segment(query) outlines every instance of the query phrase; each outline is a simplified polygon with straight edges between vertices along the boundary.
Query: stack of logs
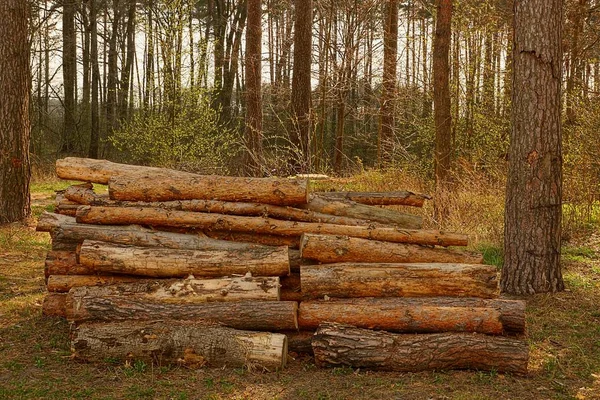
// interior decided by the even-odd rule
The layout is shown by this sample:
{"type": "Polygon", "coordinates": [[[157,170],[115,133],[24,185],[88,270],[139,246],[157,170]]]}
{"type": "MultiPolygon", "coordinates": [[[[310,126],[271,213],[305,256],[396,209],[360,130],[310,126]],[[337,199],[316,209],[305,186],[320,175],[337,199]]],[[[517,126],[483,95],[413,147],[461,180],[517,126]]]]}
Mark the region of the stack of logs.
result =
{"type": "Polygon", "coordinates": [[[422,206],[427,197],[409,192],[369,193],[308,193],[306,180],[207,176],[165,169],[118,164],[99,160],[68,158],[57,161],[57,173],[60,178],[87,182],[69,187],[57,195],[56,214],[44,213],[40,218],[37,230],[51,232],[52,248],[46,259],[47,296],[43,308],[45,314],[63,316],[73,323],[72,349],[76,358],[93,361],[141,359],[148,362],[177,363],[187,366],[245,366],[271,370],[285,367],[288,350],[314,353],[317,366],[348,366],[381,370],[409,371],[466,368],[526,373],[529,349],[523,337],[525,326],[525,303],[497,298],[497,272],[494,266],[483,265],[482,256],[445,247],[467,245],[466,235],[422,229],[422,218],[378,205],[422,206]],[[108,184],[108,195],[95,192],[92,183],[108,184]]]}

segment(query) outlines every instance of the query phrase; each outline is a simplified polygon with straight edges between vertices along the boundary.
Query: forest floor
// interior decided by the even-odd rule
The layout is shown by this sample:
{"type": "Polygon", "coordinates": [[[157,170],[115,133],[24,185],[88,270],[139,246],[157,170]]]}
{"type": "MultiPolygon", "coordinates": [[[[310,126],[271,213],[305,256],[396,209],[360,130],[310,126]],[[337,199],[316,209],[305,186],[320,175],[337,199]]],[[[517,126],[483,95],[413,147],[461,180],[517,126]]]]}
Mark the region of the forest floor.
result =
{"type": "MultiPolygon", "coordinates": [[[[567,290],[556,295],[539,295],[528,298],[527,315],[527,333],[530,349],[529,375],[524,377],[494,372],[463,371],[411,373],[383,373],[341,368],[321,370],[316,368],[311,358],[302,356],[290,360],[288,368],[280,372],[261,373],[240,369],[209,369],[191,370],[178,367],[157,367],[140,363],[129,365],[99,365],[80,363],[70,359],[68,323],[61,319],[41,316],[41,304],[45,293],[43,268],[45,255],[50,246],[48,234],[35,232],[35,217],[26,225],[12,225],[0,227],[0,399],[326,399],[600,399],[600,228],[581,239],[565,245],[563,252],[563,269],[567,290]]],[[[32,194],[34,215],[52,207],[53,191],[59,184],[52,182],[33,185],[32,194]]],[[[493,250],[499,247],[492,244],[484,247],[493,250]]]]}

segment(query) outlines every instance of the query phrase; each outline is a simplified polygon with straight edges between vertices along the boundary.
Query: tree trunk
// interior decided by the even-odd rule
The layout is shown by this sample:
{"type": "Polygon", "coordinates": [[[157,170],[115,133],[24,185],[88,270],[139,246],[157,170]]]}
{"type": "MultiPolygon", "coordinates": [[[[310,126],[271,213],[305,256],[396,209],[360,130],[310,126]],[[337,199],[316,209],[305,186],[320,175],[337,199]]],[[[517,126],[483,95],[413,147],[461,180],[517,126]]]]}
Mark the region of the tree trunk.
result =
{"type": "Polygon", "coordinates": [[[487,300],[471,298],[425,298],[421,299],[407,298],[366,298],[362,299],[336,299],[300,302],[298,326],[303,330],[316,329],[321,323],[330,322],[349,324],[360,328],[411,333],[457,332],[475,332],[495,335],[510,334],[523,334],[525,330],[525,302],[520,300],[511,300],[493,299],[487,300]]]}
{"type": "Polygon", "coordinates": [[[141,224],[182,228],[197,228],[206,230],[248,232],[259,234],[300,237],[303,233],[310,233],[351,236],[393,242],[429,245],[452,246],[466,246],[468,242],[468,236],[462,234],[425,230],[398,229],[389,227],[355,226],[339,225],[277,220],[268,218],[233,216],[218,214],[163,210],[158,208],[132,208],[80,206],[77,212],[77,222],[88,224],[114,224],[118,225],[141,224]]]}
{"type": "Polygon", "coordinates": [[[497,295],[497,275],[495,267],[484,265],[424,263],[420,264],[411,264],[342,263],[301,267],[301,286],[303,294],[313,298],[325,296],[346,298],[367,297],[426,297],[431,296],[474,297],[491,298],[497,295]]]}
{"type": "Polygon", "coordinates": [[[49,275],[47,282],[47,289],[49,292],[64,293],[68,292],[73,288],[87,286],[102,286],[128,282],[135,282],[141,279],[138,277],[106,275],[49,275]]]}
{"type": "Polygon", "coordinates": [[[419,334],[395,334],[367,330],[339,324],[323,324],[316,333],[312,341],[316,366],[323,367],[348,366],[356,368],[384,371],[411,372],[430,370],[459,369],[469,369],[526,374],[529,355],[527,342],[513,338],[500,337],[469,333],[443,333],[423,335],[419,334]]]}
{"type": "Polygon", "coordinates": [[[468,252],[446,249],[433,248],[415,245],[377,241],[346,236],[320,235],[307,233],[302,236],[300,246],[301,258],[315,260],[322,263],[357,262],[390,263],[455,263],[478,264],[483,263],[483,256],[468,252]]]}
{"type": "Polygon", "coordinates": [[[142,279],[133,282],[113,284],[108,286],[87,287],[72,292],[75,298],[83,296],[98,298],[104,298],[126,296],[136,300],[145,302],[179,304],[195,304],[211,302],[256,301],[276,301],[280,299],[280,286],[278,277],[253,277],[248,275],[241,277],[227,277],[216,279],[185,279],[181,280],[173,279],[156,280],[142,279]]]}
{"type": "Polygon", "coordinates": [[[76,96],[77,74],[77,43],[75,25],[75,16],[77,8],[76,4],[76,0],[63,0],[62,30],[63,34],[63,51],[62,60],[63,80],[64,96],[63,105],[64,109],[63,128],[63,134],[61,152],[65,154],[72,153],[76,148],[76,96]]]}
{"type": "Polygon", "coordinates": [[[313,0],[294,0],[295,12],[295,24],[293,66],[293,73],[291,95],[292,127],[290,137],[293,149],[289,162],[295,171],[305,173],[311,170],[310,142],[311,126],[311,117],[310,113],[311,103],[311,80],[313,4],[313,0]]]}
{"type": "Polygon", "coordinates": [[[444,192],[448,191],[448,184],[451,178],[452,144],[452,129],[451,106],[449,83],[449,52],[451,36],[452,0],[436,0],[437,14],[433,50],[434,103],[435,139],[435,165],[436,199],[435,203],[436,217],[439,221],[447,214],[442,203],[444,199],[444,192]]]}
{"type": "Polygon", "coordinates": [[[323,198],[333,200],[349,200],[358,203],[368,205],[380,205],[384,206],[399,205],[419,207],[423,206],[425,200],[430,200],[431,196],[404,191],[393,191],[391,192],[314,192],[313,195],[323,198]]]}
{"type": "Polygon", "coordinates": [[[262,126],[263,122],[261,76],[262,72],[261,63],[262,56],[261,52],[262,30],[261,26],[262,14],[261,0],[248,0],[247,8],[248,12],[247,19],[246,44],[245,52],[246,82],[245,94],[246,100],[246,126],[245,131],[246,143],[245,168],[248,175],[255,176],[261,176],[262,158],[262,126]]]}
{"type": "Polygon", "coordinates": [[[263,332],[246,332],[205,323],[173,320],[163,321],[148,322],[128,321],[116,323],[87,323],[79,325],[74,331],[71,346],[74,358],[103,363],[106,359],[126,361],[140,360],[157,365],[176,364],[191,368],[206,366],[223,368],[228,367],[246,367],[252,370],[277,370],[285,367],[287,355],[287,339],[285,335],[263,332]]]}
{"type": "Polygon", "coordinates": [[[392,160],[395,120],[395,105],[397,94],[397,63],[398,19],[398,0],[391,0],[386,3],[386,7],[384,29],[384,51],[383,68],[382,89],[380,111],[380,125],[378,145],[378,164],[383,166],[389,164],[392,160]]]}
{"type": "Polygon", "coordinates": [[[422,227],[422,218],[419,216],[403,213],[393,210],[366,205],[347,200],[332,200],[316,196],[311,196],[310,201],[301,207],[317,212],[371,221],[391,225],[395,225],[398,227],[413,229],[418,229],[422,227]]]}
{"type": "Polygon", "coordinates": [[[564,290],[564,285],[560,265],[561,243],[562,181],[561,122],[561,96],[562,56],[561,35],[563,2],[558,0],[531,0],[515,3],[514,29],[515,33],[513,80],[512,127],[507,186],[504,240],[505,259],[502,271],[501,288],[503,292],[521,295],[564,290]]]}
{"type": "Polygon", "coordinates": [[[72,291],[67,300],[66,308],[67,318],[72,321],[78,322],[91,321],[155,320],[173,319],[178,320],[204,320],[214,322],[237,329],[262,330],[268,331],[291,330],[297,329],[297,302],[272,301],[213,302],[189,304],[155,303],[137,299],[130,296],[97,297],[92,293],[88,296],[85,288],[79,288],[72,291]]]}
{"type": "Polygon", "coordinates": [[[31,85],[28,32],[29,3],[21,0],[5,0],[0,3],[0,60],[0,92],[2,96],[0,103],[0,150],[2,154],[0,158],[0,225],[25,219],[29,217],[31,212],[30,207],[29,180],[31,175],[29,154],[30,136],[31,127],[29,118],[31,85]]]}
{"type": "Polygon", "coordinates": [[[79,258],[82,265],[94,268],[97,272],[145,276],[152,277],[186,277],[190,275],[205,277],[218,277],[230,275],[251,273],[256,276],[281,276],[289,274],[289,260],[287,247],[253,247],[243,252],[238,249],[228,250],[202,250],[170,249],[154,247],[144,247],[126,246],[102,242],[85,240],[81,248],[79,258]]]}

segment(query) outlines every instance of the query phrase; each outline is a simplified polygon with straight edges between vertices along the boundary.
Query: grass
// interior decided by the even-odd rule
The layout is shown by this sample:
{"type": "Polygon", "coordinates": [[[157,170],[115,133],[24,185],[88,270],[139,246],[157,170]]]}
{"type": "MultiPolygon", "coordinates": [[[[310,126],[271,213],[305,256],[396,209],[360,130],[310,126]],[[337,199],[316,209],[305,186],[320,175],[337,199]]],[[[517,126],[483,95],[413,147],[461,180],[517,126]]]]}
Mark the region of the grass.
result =
{"type": "MultiPolygon", "coordinates": [[[[526,378],[497,372],[469,371],[406,373],[378,373],[348,368],[318,369],[310,357],[295,357],[285,370],[277,373],[265,373],[236,369],[210,369],[190,370],[179,367],[160,367],[137,362],[127,365],[109,360],[100,364],[86,364],[70,360],[69,326],[63,319],[41,317],[41,305],[44,296],[43,261],[49,245],[49,235],[35,232],[33,222],[28,225],[12,225],[0,227],[0,364],[0,399],[328,399],[450,399],[454,400],[501,399],[600,399],[600,234],[598,230],[565,246],[563,250],[564,273],[567,291],[553,295],[537,295],[527,299],[527,338],[530,348],[530,374],[526,378]]],[[[483,189],[477,192],[460,192],[453,198],[452,212],[465,212],[466,216],[452,215],[445,223],[447,228],[467,227],[475,238],[471,247],[483,253],[486,262],[498,266],[502,264],[500,204],[502,197],[495,196],[493,189],[483,189]]],[[[356,184],[350,179],[338,184],[349,190],[389,190],[396,187],[426,192],[415,178],[398,176],[390,177],[369,175],[359,177],[356,184]],[[375,182],[374,187],[368,185],[370,178],[375,182]]],[[[46,181],[36,196],[52,195],[53,190],[65,187],[46,181]]],[[[427,220],[431,207],[419,211],[432,227],[435,221],[427,220]]]]}

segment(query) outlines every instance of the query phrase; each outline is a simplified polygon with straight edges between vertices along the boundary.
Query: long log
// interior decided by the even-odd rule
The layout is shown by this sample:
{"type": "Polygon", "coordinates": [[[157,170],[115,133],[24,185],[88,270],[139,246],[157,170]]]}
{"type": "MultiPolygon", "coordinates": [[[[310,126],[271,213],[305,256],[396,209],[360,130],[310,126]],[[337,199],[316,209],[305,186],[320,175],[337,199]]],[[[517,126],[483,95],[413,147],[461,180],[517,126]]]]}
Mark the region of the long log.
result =
{"type": "Polygon", "coordinates": [[[206,230],[202,232],[209,238],[231,242],[238,242],[256,244],[268,246],[287,246],[291,249],[298,250],[300,243],[300,235],[290,236],[281,236],[263,233],[242,232],[211,230],[206,230]]]}
{"type": "Polygon", "coordinates": [[[350,200],[359,203],[369,205],[380,205],[384,206],[399,205],[419,207],[423,206],[425,200],[430,200],[431,196],[423,194],[419,194],[408,191],[392,191],[390,192],[316,192],[314,194],[327,199],[344,200],[350,200]]]}
{"type": "Polygon", "coordinates": [[[66,311],[65,309],[67,293],[47,293],[44,298],[42,305],[42,315],[47,316],[66,317],[66,311]]]}
{"type": "Polygon", "coordinates": [[[421,217],[415,215],[403,213],[397,211],[358,203],[348,200],[332,200],[313,195],[307,204],[303,205],[302,207],[313,211],[328,214],[378,222],[389,225],[394,225],[400,228],[417,229],[422,228],[423,222],[421,217]]]}
{"type": "Polygon", "coordinates": [[[323,322],[334,322],[352,325],[360,328],[382,330],[393,332],[420,333],[447,332],[474,332],[494,335],[511,334],[522,334],[525,329],[525,302],[520,300],[461,298],[362,298],[360,299],[334,299],[301,302],[299,308],[299,328],[304,330],[315,329],[323,322]]]}
{"type": "Polygon", "coordinates": [[[130,282],[134,282],[140,279],[139,277],[106,275],[50,275],[47,280],[47,289],[49,292],[64,293],[73,288],[87,286],[101,286],[110,285],[118,283],[130,282]]]}
{"type": "Polygon", "coordinates": [[[289,263],[288,248],[284,246],[278,247],[257,247],[242,252],[238,249],[230,250],[205,250],[171,249],[155,247],[147,247],[127,246],[103,242],[85,240],[81,248],[79,259],[81,264],[90,267],[99,272],[163,278],[184,277],[191,275],[198,277],[219,277],[229,275],[244,275],[248,272],[255,276],[279,276],[288,275],[290,270],[289,263]]]}
{"type": "Polygon", "coordinates": [[[364,263],[342,263],[301,267],[301,285],[303,294],[314,298],[326,296],[342,298],[373,297],[470,297],[492,298],[497,296],[498,292],[497,272],[495,266],[463,264],[386,264],[364,263]]]}
{"type": "Polygon", "coordinates": [[[95,296],[93,291],[82,287],[72,289],[69,293],[66,304],[66,313],[68,319],[75,322],[92,321],[152,320],[168,319],[181,320],[203,320],[210,321],[234,328],[239,329],[274,331],[297,329],[297,302],[274,301],[211,302],[186,304],[168,303],[163,302],[157,303],[139,299],[133,296],[117,296],[103,297],[95,296]]]}
{"type": "Polygon", "coordinates": [[[274,301],[280,300],[280,288],[279,277],[253,277],[249,275],[241,277],[230,277],[215,279],[163,279],[157,280],[145,279],[128,283],[117,283],[109,286],[87,287],[84,296],[100,298],[127,296],[134,297],[136,300],[159,303],[188,304],[212,302],[249,301],[255,300],[274,301]]]}
{"type": "Polygon", "coordinates": [[[414,372],[429,370],[470,369],[526,374],[529,355],[527,341],[513,338],[470,333],[402,334],[395,334],[382,331],[373,331],[335,323],[324,323],[317,331],[312,341],[316,365],[322,367],[350,366],[349,367],[382,371],[414,372]]]}
{"type": "Polygon", "coordinates": [[[338,235],[322,235],[306,233],[302,236],[300,244],[301,258],[310,259],[325,263],[355,262],[392,263],[456,263],[479,264],[483,263],[483,257],[478,254],[465,251],[426,247],[412,244],[393,243],[338,235]]]}
{"type": "Polygon", "coordinates": [[[159,174],[138,173],[113,177],[109,182],[109,197],[114,200],[161,202],[162,201],[203,199],[261,203],[283,206],[290,206],[306,204],[308,200],[307,180],[299,180],[268,178],[254,178],[188,174],[166,172],[159,174]]]}
{"type": "MultiPolygon", "coordinates": [[[[107,184],[112,177],[135,173],[165,173],[165,171],[171,171],[163,168],[148,167],[116,163],[105,160],[100,160],[87,158],[67,157],[56,161],[56,173],[58,177],[62,179],[107,184]]],[[[178,171],[172,171],[172,173],[185,173],[178,171]]]]}
{"type": "Polygon", "coordinates": [[[170,210],[203,212],[245,216],[263,216],[277,219],[310,222],[326,223],[357,226],[368,225],[371,221],[321,213],[309,210],[285,206],[280,206],[260,203],[234,202],[211,200],[184,200],[155,202],[110,200],[107,196],[97,195],[91,188],[81,185],[75,185],[66,189],[64,193],[65,197],[75,203],[75,209],[79,205],[114,207],[155,207],[170,210]]]}
{"type": "Polygon", "coordinates": [[[311,233],[337,235],[344,235],[385,241],[429,245],[452,246],[464,246],[468,244],[468,236],[461,234],[438,231],[401,229],[386,227],[334,225],[305,222],[285,221],[268,218],[235,216],[220,214],[200,213],[180,211],[171,211],[154,208],[134,208],[81,206],[77,212],[77,222],[91,224],[113,224],[117,225],[140,224],[163,226],[198,228],[206,230],[213,230],[247,232],[283,236],[291,236],[298,237],[305,233],[311,233]]]}
{"type": "Polygon", "coordinates": [[[108,359],[112,360],[127,361],[141,360],[149,364],[165,365],[176,364],[190,368],[196,368],[204,366],[215,367],[246,367],[252,370],[277,370],[285,367],[287,355],[287,339],[285,335],[276,333],[243,331],[204,323],[172,320],[168,321],[161,320],[149,322],[132,321],[101,323],[83,323],[74,330],[71,345],[74,358],[88,361],[103,362],[108,359]]]}

